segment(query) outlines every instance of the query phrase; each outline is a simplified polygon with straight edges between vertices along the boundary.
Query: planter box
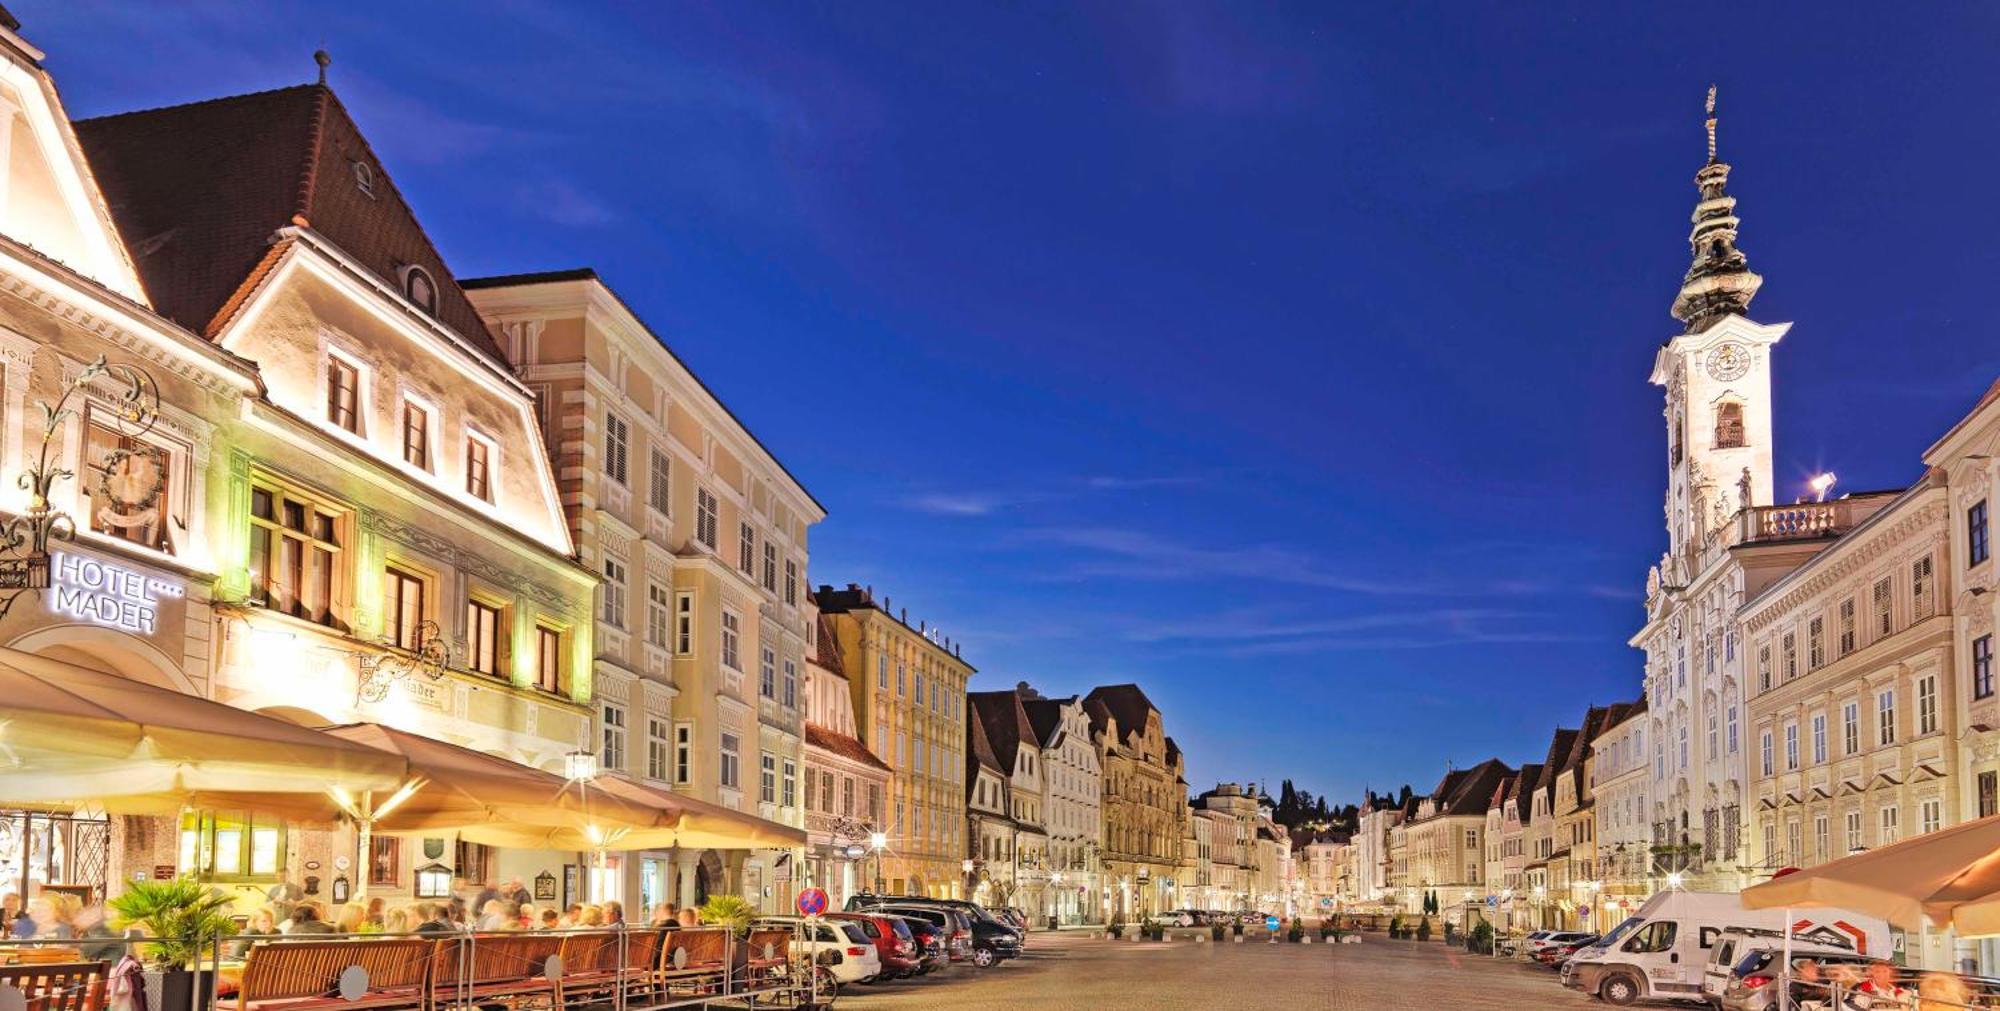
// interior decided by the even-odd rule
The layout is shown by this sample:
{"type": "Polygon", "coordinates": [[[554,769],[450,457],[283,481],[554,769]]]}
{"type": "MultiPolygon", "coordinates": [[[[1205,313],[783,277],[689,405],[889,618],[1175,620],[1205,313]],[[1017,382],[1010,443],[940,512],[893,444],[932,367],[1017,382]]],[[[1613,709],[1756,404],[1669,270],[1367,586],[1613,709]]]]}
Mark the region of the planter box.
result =
{"type": "Polygon", "coordinates": [[[148,1008],[154,1011],[197,1011],[215,1006],[215,979],[212,971],[175,970],[171,971],[145,970],[142,978],[148,1008]]]}

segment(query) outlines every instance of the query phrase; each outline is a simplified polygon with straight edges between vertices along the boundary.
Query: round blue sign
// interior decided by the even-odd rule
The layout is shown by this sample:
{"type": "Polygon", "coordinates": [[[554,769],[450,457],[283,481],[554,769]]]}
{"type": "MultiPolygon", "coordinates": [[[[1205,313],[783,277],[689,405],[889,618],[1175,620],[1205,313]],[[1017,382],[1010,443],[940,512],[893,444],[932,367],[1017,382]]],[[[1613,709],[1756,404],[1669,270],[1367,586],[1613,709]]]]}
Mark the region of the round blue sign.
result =
{"type": "Polygon", "coordinates": [[[828,897],[825,891],[817,887],[807,887],[800,892],[796,901],[796,908],[802,916],[813,917],[818,916],[825,912],[828,906],[828,897]]]}
{"type": "Polygon", "coordinates": [[[1266,929],[1275,933],[1279,928],[1280,924],[1280,918],[1274,915],[1268,915],[1265,921],[1266,929]]]}

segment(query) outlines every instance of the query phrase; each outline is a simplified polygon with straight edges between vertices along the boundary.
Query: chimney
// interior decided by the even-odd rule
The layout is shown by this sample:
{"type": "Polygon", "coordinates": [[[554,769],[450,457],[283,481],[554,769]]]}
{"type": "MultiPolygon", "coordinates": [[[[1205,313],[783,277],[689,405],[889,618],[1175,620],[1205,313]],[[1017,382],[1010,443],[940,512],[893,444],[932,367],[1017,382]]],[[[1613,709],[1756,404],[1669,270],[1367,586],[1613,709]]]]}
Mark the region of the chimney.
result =
{"type": "Polygon", "coordinates": [[[907,608],[902,608],[899,614],[899,619],[903,624],[907,625],[907,608]]]}

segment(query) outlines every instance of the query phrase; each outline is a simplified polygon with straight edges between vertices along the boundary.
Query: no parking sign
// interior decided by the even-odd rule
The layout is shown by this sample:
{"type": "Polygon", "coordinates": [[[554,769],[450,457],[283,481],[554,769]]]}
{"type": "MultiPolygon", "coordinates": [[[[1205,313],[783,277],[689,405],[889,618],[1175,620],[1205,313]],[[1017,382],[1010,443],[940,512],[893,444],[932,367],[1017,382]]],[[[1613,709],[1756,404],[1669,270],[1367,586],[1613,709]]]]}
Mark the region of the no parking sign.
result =
{"type": "Polygon", "coordinates": [[[815,917],[824,913],[828,906],[828,896],[823,889],[816,887],[807,887],[799,892],[796,901],[796,907],[801,916],[815,917]]]}

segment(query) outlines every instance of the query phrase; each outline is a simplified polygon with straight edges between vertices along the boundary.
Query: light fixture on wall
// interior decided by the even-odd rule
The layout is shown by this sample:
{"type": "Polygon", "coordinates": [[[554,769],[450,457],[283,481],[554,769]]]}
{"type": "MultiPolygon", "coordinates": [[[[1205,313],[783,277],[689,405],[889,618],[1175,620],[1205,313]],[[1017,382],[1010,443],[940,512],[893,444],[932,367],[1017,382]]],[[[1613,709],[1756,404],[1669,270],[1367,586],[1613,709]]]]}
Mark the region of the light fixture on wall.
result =
{"type": "Polygon", "coordinates": [[[416,898],[444,898],[450,895],[452,871],[440,863],[432,863],[418,868],[415,873],[414,894],[416,898]]]}

